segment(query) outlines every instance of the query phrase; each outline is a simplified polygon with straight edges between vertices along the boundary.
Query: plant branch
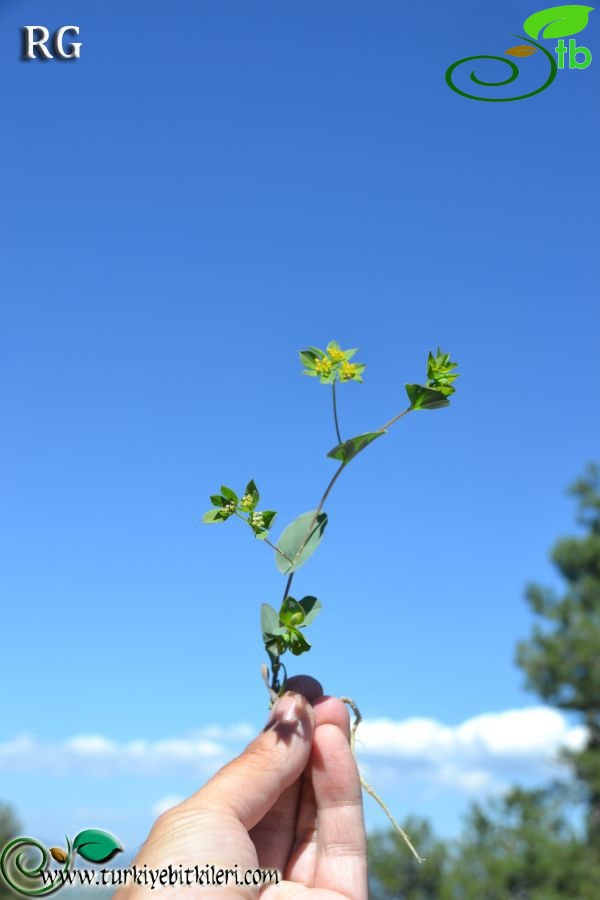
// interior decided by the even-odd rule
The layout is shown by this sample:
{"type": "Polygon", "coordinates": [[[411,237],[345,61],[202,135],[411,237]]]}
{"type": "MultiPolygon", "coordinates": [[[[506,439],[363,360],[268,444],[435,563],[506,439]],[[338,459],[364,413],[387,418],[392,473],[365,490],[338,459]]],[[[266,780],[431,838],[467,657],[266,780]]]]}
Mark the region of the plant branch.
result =
{"type": "Polygon", "coordinates": [[[291,572],[288,577],[284,591],[284,593],[282,603],[284,602],[289,594],[294,574],[294,572],[291,572]]]}
{"type": "Polygon", "coordinates": [[[407,414],[411,411],[412,407],[409,407],[402,412],[394,417],[379,428],[378,431],[383,431],[387,429],[397,421],[407,414]]]}
{"type": "MultiPolygon", "coordinates": [[[[291,564],[294,562],[278,547],[267,537],[260,539],[265,543],[282,556],[285,560],[291,564]]],[[[236,509],[235,514],[238,518],[240,518],[244,523],[248,524],[248,520],[238,511],[236,509]]]]}
{"type": "Polygon", "coordinates": [[[322,510],[327,498],[339,476],[347,463],[342,462],[340,466],[336,471],[333,477],[330,481],[321,499],[312,519],[301,544],[296,554],[294,562],[299,559],[309,539],[313,532],[314,527],[322,510]]]}
{"type": "Polygon", "coordinates": [[[293,562],[278,546],[271,542],[269,538],[262,538],[262,541],[273,549],[282,556],[285,560],[291,564],[293,564],[293,562]]]}
{"type": "Polygon", "coordinates": [[[343,443],[340,431],[337,410],[336,387],[335,380],[332,385],[333,409],[334,420],[337,438],[339,444],[343,443]]]}
{"type": "MultiPolygon", "coordinates": [[[[329,483],[321,499],[294,560],[294,563],[301,555],[313,531],[314,526],[333,487],[339,476],[346,465],[346,462],[342,462],[329,483]]],[[[403,411],[384,424],[378,431],[384,431],[411,411],[412,407],[408,407],[403,411]]],[[[334,394],[334,405],[335,403],[335,392],[334,394]]],[[[336,428],[337,426],[337,417],[336,419],[336,428]]]]}

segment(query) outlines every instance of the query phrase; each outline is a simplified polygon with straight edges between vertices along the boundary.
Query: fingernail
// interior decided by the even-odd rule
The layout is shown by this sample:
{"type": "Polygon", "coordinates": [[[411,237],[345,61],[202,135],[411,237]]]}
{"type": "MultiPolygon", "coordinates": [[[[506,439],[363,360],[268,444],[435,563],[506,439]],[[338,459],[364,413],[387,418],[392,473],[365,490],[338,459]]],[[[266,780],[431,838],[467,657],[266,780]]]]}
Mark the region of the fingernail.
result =
{"type": "Polygon", "coordinates": [[[272,708],[266,728],[270,728],[275,724],[285,722],[289,723],[298,721],[301,712],[303,700],[303,696],[289,691],[278,699],[272,708]]]}

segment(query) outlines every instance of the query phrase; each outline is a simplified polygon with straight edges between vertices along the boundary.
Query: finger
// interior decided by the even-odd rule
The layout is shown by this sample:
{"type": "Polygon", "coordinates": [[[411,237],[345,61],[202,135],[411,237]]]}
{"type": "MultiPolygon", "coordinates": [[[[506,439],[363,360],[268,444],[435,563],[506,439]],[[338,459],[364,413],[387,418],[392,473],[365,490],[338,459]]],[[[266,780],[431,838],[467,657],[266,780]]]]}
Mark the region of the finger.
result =
{"type": "Polygon", "coordinates": [[[317,836],[315,886],[340,892],[345,897],[361,900],[367,895],[366,837],[364,825],[359,773],[346,736],[337,726],[325,722],[316,729],[310,764],[317,812],[317,836]]]}
{"type": "MultiPolygon", "coordinates": [[[[282,872],[286,867],[295,838],[298,807],[302,778],[288,788],[260,822],[252,829],[250,836],[255,846],[259,862],[262,868],[276,868],[282,872]]],[[[286,688],[301,694],[312,704],[322,697],[323,691],[321,684],[310,676],[301,675],[292,677],[286,681],[286,688]]]]}
{"type": "MultiPolygon", "coordinates": [[[[296,838],[290,854],[290,861],[286,870],[286,877],[290,880],[312,886],[315,882],[317,851],[317,813],[312,780],[313,778],[312,767],[309,763],[302,780],[302,784],[296,828],[296,838]]],[[[349,717],[347,709],[343,703],[334,697],[322,697],[314,703],[316,725],[315,740],[321,726],[327,724],[338,727],[348,740],[349,736],[349,717]]]]}
{"type": "Polygon", "coordinates": [[[285,878],[290,881],[310,886],[314,885],[316,870],[316,859],[317,835],[316,824],[317,820],[316,807],[312,782],[312,775],[309,765],[302,776],[294,841],[289,854],[287,864],[283,870],[285,878]]]}
{"type": "Polygon", "coordinates": [[[316,726],[328,723],[337,726],[345,733],[348,740],[350,736],[350,725],[348,709],[344,703],[335,697],[324,696],[317,699],[313,704],[315,715],[316,726]]]}
{"type": "Polygon", "coordinates": [[[191,807],[196,806],[221,812],[231,812],[249,831],[260,821],[290,786],[298,779],[308,762],[314,731],[314,714],[311,706],[301,694],[289,692],[283,695],[273,707],[269,721],[263,732],[235,759],[218,772],[209,782],[188,801],[191,807]]]}
{"type": "MultiPolygon", "coordinates": [[[[296,824],[302,779],[298,779],[281,796],[263,818],[252,830],[250,836],[255,846],[260,865],[264,868],[276,868],[281,871],[286,867],[296,835],[296,824]]],[[[323,696],[323,690],[321,684],[311,676],[299,675],[286,680],[286,688],[301,694],[312,704],[323,696]]]]}
{"type": "Polygon", "coordinates": [[[298,806],[302,780],[302,776],[288,788],[283,793],[271,809],[257,825],[249,831],[249,835],[255,847],[259,866],[265,869],[276,869],[281,872],[285,870],[295,837],[298,806]]]}

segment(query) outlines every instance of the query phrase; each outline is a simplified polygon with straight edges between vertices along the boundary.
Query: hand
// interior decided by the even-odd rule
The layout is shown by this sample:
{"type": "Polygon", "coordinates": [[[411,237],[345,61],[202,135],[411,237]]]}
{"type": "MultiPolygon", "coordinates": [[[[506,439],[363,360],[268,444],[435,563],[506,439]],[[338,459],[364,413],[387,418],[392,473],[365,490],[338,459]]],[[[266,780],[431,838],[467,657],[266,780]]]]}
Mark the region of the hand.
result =
{"type": "MultiPolygon", "coordinates": [[[[282,877],[278,885],[267,880],[259,895],[266,900],[285,900],[305,897],[309,900],[367,900],[366,841],[359,774],[349,744],[349,719],[345,705],[335,698],[323,697],[320,685],[313,679],[301,675],[288,681],[289,690],[274,706],[267,726],[241,755],[225,766],[199,792],[159,817],[134,863],[154,870],[172,866],[227,869],[236,868],[241,879],[250,869],[278,869],[282,877]]],[[[255,898],[260,889],[233,884],[230,879],[226,887],[163,887],[159,896],[255,898]]],[[[114,896],[120,900],[131,900],[143,894],[154,896],[149,887],[125,887],[114,896]]]]}

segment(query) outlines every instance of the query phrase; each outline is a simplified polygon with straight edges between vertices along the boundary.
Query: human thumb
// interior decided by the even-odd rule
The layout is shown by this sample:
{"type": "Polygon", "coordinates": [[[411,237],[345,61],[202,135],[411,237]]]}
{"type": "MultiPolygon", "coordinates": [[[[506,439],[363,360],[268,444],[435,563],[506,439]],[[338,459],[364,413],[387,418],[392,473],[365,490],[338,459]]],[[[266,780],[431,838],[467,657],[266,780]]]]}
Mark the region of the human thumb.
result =
{"type": "Polygon", "coordinates": [[[230,812],[237,817],[244,827],[249,830],[255,826],[275,803],[284,791],[300,777],[309,760],[315,726],[314,714],[311,706],[303,695],[293,692],[287,692],[275,702],[265,728],[238,757],[224,767],[199,791],[187,802],[192,806],[230,812]]]}

